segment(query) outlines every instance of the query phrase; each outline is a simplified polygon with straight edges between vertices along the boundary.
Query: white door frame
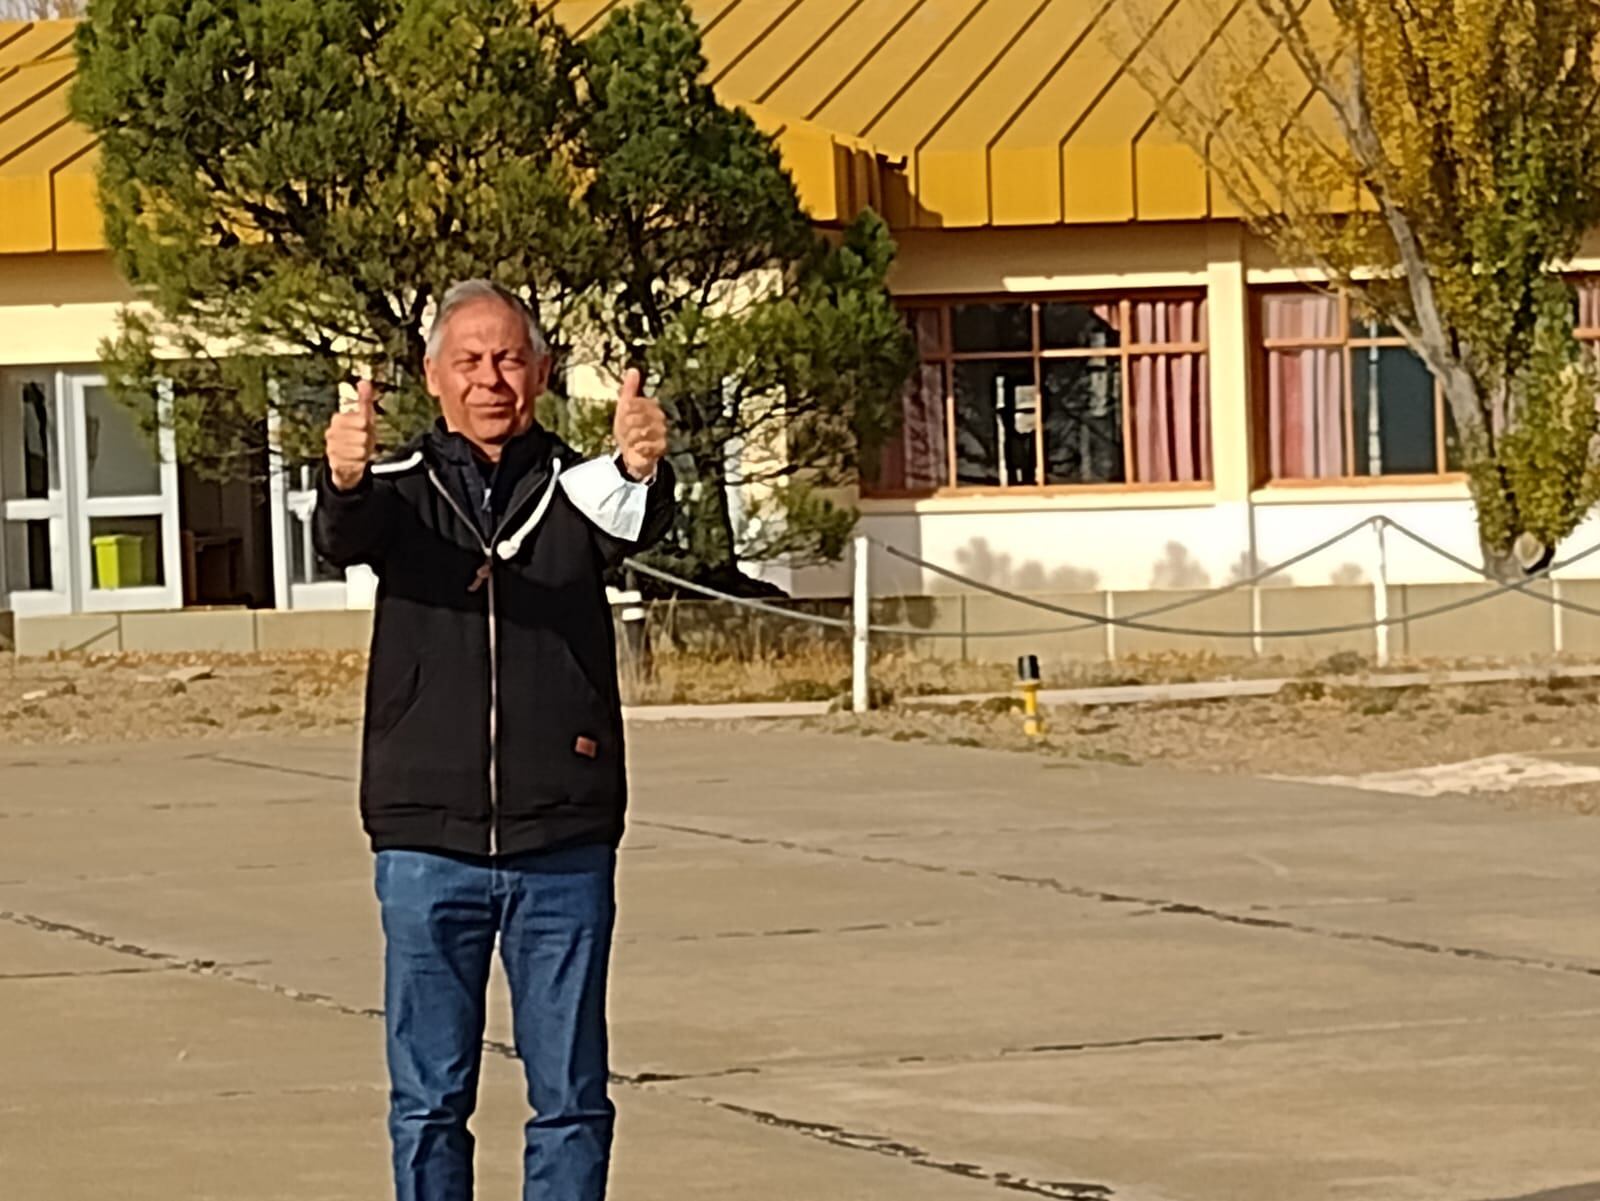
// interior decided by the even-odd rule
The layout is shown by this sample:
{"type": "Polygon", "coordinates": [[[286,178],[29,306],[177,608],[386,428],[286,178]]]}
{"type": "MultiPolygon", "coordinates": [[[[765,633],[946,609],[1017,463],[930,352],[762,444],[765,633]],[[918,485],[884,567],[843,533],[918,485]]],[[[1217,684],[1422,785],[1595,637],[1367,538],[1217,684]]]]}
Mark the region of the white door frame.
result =
{"type": "MultiPolygon", "coordinates": [[[[8,408],[13,402],[13,391],[33,382],[42,388],[53,424],[53,443],[48,449],[54,457],[51,485],[44,498],[0,498],[0,551],[18,528],[8,523],[48,521],[52,585],[51,589],[21,589],[15,586],[21,581],[0,578],[0,595],[12,611],[23,616],[68,614],[72,609],[67,494],[67,420],[59,370],[19,367],[0,370],[0,384],[5,394],[0,399],[8,408]]],[[[6,556],[0,553],[0,577],[4,578],[6,556]]],[[[0,453],[11,454],[15,448],[0,446],[0,453]]],[[[12,436],[21,436],[20,423],[12,436]]]]}
{"type": "Polygon", "coordinates": [[[334,610],[347,608],[351,589],[345,580],[318,580],[312,543],[311,523],[317,497],[313,472],[304,468],[290,469],[281,453],[280,419],[276,407],[276,383],[269,383],[274,407],[268,414],[270,523],[273,558],[275,604],[278,609],[334,610]]]}
{"type": "Polygon", "coordinates": [[[104,375],[62,371],[59,375],[70,445],[66,476],[73,559],[71,607],[77,612],[109,612],[180,609],[183,602],[183,560],[179,514],[178,475],[169,393],[160,399],[162,426],[158,439],[159,495],[93,498],[88,493],[89,474],[86,399],[87,389],[107,386],[104,375]],[[93,589],[91,520],[120,517],[156,518],[160,521],[163,584],[119,589],[93,589]]]}

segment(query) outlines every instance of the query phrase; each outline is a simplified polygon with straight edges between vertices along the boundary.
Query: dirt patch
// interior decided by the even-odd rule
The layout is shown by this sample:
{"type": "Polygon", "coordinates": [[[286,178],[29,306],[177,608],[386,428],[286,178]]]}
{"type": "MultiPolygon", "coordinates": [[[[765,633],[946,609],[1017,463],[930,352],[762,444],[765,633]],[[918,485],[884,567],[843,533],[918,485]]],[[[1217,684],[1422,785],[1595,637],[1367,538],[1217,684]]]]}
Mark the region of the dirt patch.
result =
{"type": "Polygon", "coordinates": [[[277,732],[353,730],[361,717],[366,655],[309,653],[303,654],[233,656],[205,655],[38,659],[0,658],[0,745],[135,741],[170,738],[230,738],[277,732]]]}
{"type": "MultiPolygon", "coordinates": [[[[1232,773],[1315,777],[1364,774],[1471,760],[1494,754],[1579,753],[1600,747],[1600,686],[1561,682],[1387,689],[1297,681],[1274,697],[1050,710],[1046,735],[1035,742],[1024,735],[1017,702],[1002,700],[947,709],[909,705],[868,715],[839,714],[807,721],[809,728],[892,739],[983,746],[1049,755],[1077,763],[1167,766],[1232,773]]],[[[1586,812],[1600,807],[1600,785],[1520,790],[1504,795],[1517,801],[1539,793],[1536,804],[1586,812]]]]}
{"type": "MultiPolygon", "coordinates": [[[[1299,678],[1274,697],[1051,709],[1046,737],[1035,743],[1023,734],[1018,700],[1006,696],[956,707],[918,705],[915,696],[951,679],[939,668],[909,660],[880,676],[898,689],[896,705],[865,716],[841,713],[804,722],[808,729],[910,742],[923,741],[1051,755],[1063,764],[1166,765],[1181,768],[1257,775],[1346,776],[1458,762],[1503,754],[1600,754],[1600,680],[1443,687],[1382,688],[1299,678]]],[[[360,723],[366,657],[355,652],[237,656],[205,655],[30,659],[0,656],[0,745],[190,738],[220,739],[286,732],[350,732],[360,723]]],[[[758,697],[771,681],[748,667],[742,679],[717,664],[697,672],[678,664],[673,695],[699,702],[758,697]]],[[[1600,812],[1600,783],[1503,793],[1491,803],[1586,812],[1600,812]]],[[[1208,678],[1203,662],[1173,659],[1097,670],[1080,682],[1109,683],[1120,670],[1124,682],[1208,678]]],[[[810,662],[817,700],[841,686],[832,663],[810,662]]],[[[975,668],[961,683],[1004,688],[1003,672],[975,668]]]]}

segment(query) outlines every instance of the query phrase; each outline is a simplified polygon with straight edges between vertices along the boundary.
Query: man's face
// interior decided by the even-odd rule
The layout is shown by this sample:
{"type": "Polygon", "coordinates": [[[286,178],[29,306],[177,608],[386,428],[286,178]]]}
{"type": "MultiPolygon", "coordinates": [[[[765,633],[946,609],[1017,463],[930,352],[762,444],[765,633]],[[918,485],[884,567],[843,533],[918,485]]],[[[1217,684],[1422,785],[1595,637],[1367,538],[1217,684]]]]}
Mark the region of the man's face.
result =
{"type": "Polygon", "coordinates": [[[465,437],[491,459],[497,459],[503,444],[532,427],[534,403],[545,389],[549,368],[548,358],[535,354],[526,321],[508,305],[494,298],[471,301],[452,313],[444,329],[437,357],[427,357],[424,364],[429,392],[437,399],[447,427],[465,437]]]}

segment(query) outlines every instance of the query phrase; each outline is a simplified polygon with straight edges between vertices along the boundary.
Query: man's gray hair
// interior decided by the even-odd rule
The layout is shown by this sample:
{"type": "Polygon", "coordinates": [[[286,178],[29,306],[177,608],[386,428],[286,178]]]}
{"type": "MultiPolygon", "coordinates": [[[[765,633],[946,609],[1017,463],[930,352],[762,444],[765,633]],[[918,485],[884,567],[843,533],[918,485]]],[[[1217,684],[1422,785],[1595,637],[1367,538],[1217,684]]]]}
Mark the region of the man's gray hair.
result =
{"type": "Polygon", "coordinates": [[[513,292],[492,280],[480,278],[455,283],[443,294],[427,336],[426,351],[430,357],[438,356],[447,323],[457,310],[464,306],[478,301],[490,299],[498,301],[510,308],[525,321],[534,353],[542,358],[549,354],[548,344],[536,318],[526,303],[513,292]]]}

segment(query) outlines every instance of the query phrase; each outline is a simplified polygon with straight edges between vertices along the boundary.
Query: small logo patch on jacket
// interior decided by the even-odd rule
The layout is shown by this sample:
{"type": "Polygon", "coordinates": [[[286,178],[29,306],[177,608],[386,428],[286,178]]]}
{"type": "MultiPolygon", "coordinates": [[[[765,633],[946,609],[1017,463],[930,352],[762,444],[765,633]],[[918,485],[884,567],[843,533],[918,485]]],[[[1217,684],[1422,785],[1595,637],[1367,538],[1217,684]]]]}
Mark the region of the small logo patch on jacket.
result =
{"type": "Polygon", "coordinates": [[[574,749],[576,754],[591,759],[598,758],[598,743],[593,739],[586,736],[581,736],[576,739],[574,749]]]}

